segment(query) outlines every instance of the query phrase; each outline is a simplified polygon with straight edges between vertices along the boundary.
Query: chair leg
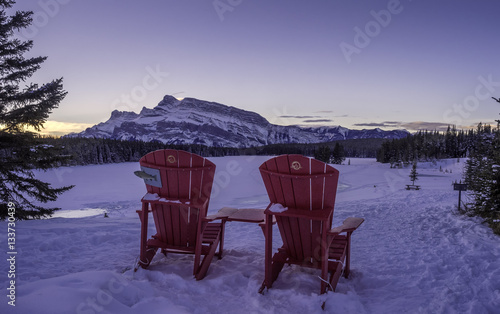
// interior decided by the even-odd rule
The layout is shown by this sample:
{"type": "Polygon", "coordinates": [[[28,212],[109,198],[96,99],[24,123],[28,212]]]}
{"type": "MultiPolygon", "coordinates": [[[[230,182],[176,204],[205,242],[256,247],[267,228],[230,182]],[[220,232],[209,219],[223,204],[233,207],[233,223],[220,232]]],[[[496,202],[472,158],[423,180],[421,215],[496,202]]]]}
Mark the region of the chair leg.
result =
{"type": "Polygon", "coordinates": [[[344,277],[347,279],[350,273],[350,262],[351,244],[351,236],[352,232],[348,232],[347,234],[346,253],[345,263],[344,270],[344,277]]]}
{"type": "Polygon", "coordinates": [[[272,215],[266,214],[266,219],[265,224],[262,228],[264,232],[265,238],[265,267],[264,280],[260,289],[259,288],[259,293],[262,293],[265,287],[270,288],[274,280],[273,279],[272,258],[273,260],[272,253],[272,225],[271,223],[272,215]]]}
{"type": "Polygon", "coordinates": [[[260,289],[259,288],[259,293],[262,293],[265,288],[271,288],[273,283],[276,281],[287,260],[287,254],[284,252],[278,252],[273,255],[272,262],[271,261],[269,280],[264,280],[260,289]]]}
{"type": "MultiPolygon", "coordinates": [[[[322,294],[326,292],[328,276],[328,272],[329,262],[328,260],[329,256],[329,242],[327,241],[327,237],[326,232],[322,232],[321,245],[321,288],[320,293],[322,294]]],[[[323,222],[322,225],[322,229],[327,231],[328,227],[327,222],[323,222]]]]}
{"type": "Polygon", "coordinates": [[[327,258],[323,260],[321,266],[321,290],[320,294],[322,294],[326,292],[328,276],[328,258],[326,257],[327,258]]]}
{"type": "Polygon", "coordinates": [[[287,254],[284,252],[278,252],[273,255],[272,269],[271,285],[276,281],[287,260],[287,254]]]}
{"type": "Polygon", "coordinates": [[[143,256],[142,254],[138,263],[138,266],[143,267],[141,268],[145,269],[149,266],[157,251],[157,248],[149,248],[143,256]]]}
{"type": "Polygon", "coordinates": [[[195,247],[194,265],[193,270],[193,275],[196,276],[199,270],[202,250],[202,230],[204,230],[204,224],[203,227],[201,222],[199,222],[197,228],[197,235],[195,247]]]}
{"type": "Polygon", "coordinates": [[[224,218],[221,223],[220,239],[219,248],[219,253],[218,251],[217,256],[220,260],[222,258],[223,250],[224,241],[225,229],[225,225],[226,221],[224,218]]]}
{"type": "Polygon", "coordinates": [[[216,241],[215,241],[210,245],[210,249],[203,259],[199,268],[195,275],[196,279],[196,280],[200,280],[204,278],[206,275],[207,271],[214,256],[218,245],[220,241],[220,237],[217,237],[216,241]]]}
{"type": "Polygon", "coordinates": [[[141,222],[140,246],[140,252],[139,265],[144,268],[148,267],[152,259],[156,253],[156,250],[148,249],[147,242],[148,217],[149,203],[142,202],[142,210],[138,212],[141,222]]]}
{"type": "Polygon", "coordinates": [[[342,264],[339,262],[332,262],[336,264],[334,268],[334,272],[333,270],[332,273],[330,277],[330,284],[334,292],[335,290],[342,273],[342,264]]]}

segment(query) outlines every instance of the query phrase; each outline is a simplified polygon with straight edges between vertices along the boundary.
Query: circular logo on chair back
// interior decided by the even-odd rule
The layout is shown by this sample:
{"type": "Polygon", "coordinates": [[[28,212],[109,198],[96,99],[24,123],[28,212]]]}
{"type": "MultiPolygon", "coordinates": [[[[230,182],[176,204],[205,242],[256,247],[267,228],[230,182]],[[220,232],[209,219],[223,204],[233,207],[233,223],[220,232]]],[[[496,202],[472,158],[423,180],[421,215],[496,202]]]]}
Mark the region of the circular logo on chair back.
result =
{"type": "Polygon", "coordinates": [[[167,158],[167,161],[170,163],[175,163],[176,161],[176,160],[175,156],[171,155],[170,154],[167,158]]]}
{"type": "Polygon", "coordinates": [[[296,170],[298,170],[302,168],[302,167],[300,163],[301,162],[295,161],[293,163],[292,161],[291,168],[291,169],[296,170]]]}

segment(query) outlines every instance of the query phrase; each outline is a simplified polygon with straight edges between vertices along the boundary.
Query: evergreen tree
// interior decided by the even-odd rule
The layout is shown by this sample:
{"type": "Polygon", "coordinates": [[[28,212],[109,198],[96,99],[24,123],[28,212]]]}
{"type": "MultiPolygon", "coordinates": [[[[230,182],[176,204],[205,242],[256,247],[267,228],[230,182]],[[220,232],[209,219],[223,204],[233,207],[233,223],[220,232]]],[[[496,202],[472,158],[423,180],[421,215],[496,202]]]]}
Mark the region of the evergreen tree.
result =
{"type": "Polygon", "coordinates": [[[325,145],[323,145],[318,148],[318,149],[314,151],[314,158],[321,161],[326,162],[324,163],[329,163],[331,158],[331,151],[329,147],[325,145]]]}
{"type": "Polygon", "coordinates": [[[413,164],[412,169],[409,176],[411,181],[412,181],[412,185],[415,185],[415,181],[418,180],[418,174],[416,168],[417,170],[417,164],[416,160],[413,164]]]}
{"type": "Polygon", "coordinates": [[[17,11],[14,15],[8,17],[6,10],[12,7],[15,1],[11,0],[0,0],[0,202],[0,218],[5,218],[7,214],[7,204],[12,203],[15,207],[16,219],[40,218],[51,214],[56,208],[45,208],[34,203],[39,202],[43,203],[56,200],[58,195],[72,187],[52,188],[49,184],[36,179],[33,174],[32,169],[41,169],[46,170],[60,163],[63,158],[59,156],[58,150],[51,146],[42,144],[39,137],[33,132],[27,131],[27,127],[31,127],[39,132],[51,112],[67,94],[62,87],[62,78],[40,86],[34,83],[28,84],[23,88],[19,87],[38,70],[47,57],[37,57],[27,58],[23,56],[32,48],[33,41],[22,41],[14,37],[14,32],[29,26],[32,21],[32,12],[17,11]]]}
{"type": "Polygon", "coordinates": [[[469,158],[467,162],[464,177],[465,181],[468,185],[472,200],[468,207],[469,214],[483,217],[497,234],[500,234],[500,121],[497,121],[497,128],[493,129],[488,125],[479,124],[474,138],[469,151],[469,158]]]}
{"type": "Polygon", "coordinates": [[[332,163],[336,164],[340,164],[346,159],[344,149],[342,145],[338,142],[336,142],[332,153],[332,163]]]}

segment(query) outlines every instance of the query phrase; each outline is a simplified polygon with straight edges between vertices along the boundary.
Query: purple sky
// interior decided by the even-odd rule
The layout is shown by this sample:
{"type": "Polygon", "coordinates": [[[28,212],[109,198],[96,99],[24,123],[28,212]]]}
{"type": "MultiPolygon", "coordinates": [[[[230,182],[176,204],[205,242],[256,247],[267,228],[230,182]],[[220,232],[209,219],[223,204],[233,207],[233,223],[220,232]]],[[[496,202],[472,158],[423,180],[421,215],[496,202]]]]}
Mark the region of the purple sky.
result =
{"type": "Polygon", "coordinates": [[[213,101],[257,112],[275,124],[336,125],[358,129],[375,127],[416,129],[421,128],[434,129],[450,124],[468,127],[481,121],[491,123],[499,117],[500,107],[490,96],[500,97],[500,18],[500,2],[493,0],[476,1],[386,0],[367,1],[225,0],[192,1],[182,0],[143,1],[119,0],[22,0],[13,9],[35,11],[33,26],[18,35],[35,41],[32,56],[44,55],[50,57],[31,80],[42,83],[62,76],[68,95],[49,118],[48,130],[62,132],[73,131],[107,120],[114,109],[139,112],[143,106],[152,108],[167,94],[213,101]]]}

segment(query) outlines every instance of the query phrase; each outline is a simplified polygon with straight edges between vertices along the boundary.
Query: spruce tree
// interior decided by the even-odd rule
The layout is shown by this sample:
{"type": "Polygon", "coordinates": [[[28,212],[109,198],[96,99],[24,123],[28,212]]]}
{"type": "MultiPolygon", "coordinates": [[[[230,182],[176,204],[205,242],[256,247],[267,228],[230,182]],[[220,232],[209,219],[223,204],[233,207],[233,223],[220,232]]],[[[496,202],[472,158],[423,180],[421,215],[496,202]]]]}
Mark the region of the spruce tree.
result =
{"type": "MultiPolygon", "coordinates": [[[[497,122],[497,127],[494,134],[493,146],[491,152],[492,165],[491,196],[490,202],[491,210],[491,217],[489,222],[491,226],[495,233],[500,234],[500,119],[495,121],[497,122]]],[[[496,102],[500,103],[500,98],[494,98],[496,102]]]]}
{"type": "Polygon", "coordinates": [[[0,203],[0,219],[4,219],[8,214],[8,207],[14,206],[16,219],[40,218],[51,214],[58,208],[44,208],[39,204],[56,200],[58,195],[71,188],[71,186],[56,188],[35,178],[32,169],[39,169],[46,170],[58,165],[64,158],[59,156],[58,150],[50,145],[44,145],[36,133],[28,131],[28,126],[39,132],[52,110],[62,101],[66,94],[62,86],[62,77],[40,86],[34,83],[25,83],[40,67],[47,57],[34,57],[28,58],[23,56],[33,47],[33,41],[23,41],[15,37],[15,33],[24,28],[28,27],[32,21],[32,12],[18,11],[10,17],[6,11],[14,5],[15,1],[11,0],[0,0],[0,203]]]}
{"type": "Polygon", "coordinates": [[[331,152],[329,147],[325,145],[323,145],[318,148],[318,149],[314,151],[314,158],[318,160],[322,161],[326,163],[329,163],[331,158],[331,152]]]}
{"type": "Polygon", "coordinates": [[[416,160],[413,164],[412,169],[409,176],[411,181],[412,181],[412,185],[415,185],[415,181],[418,180],[418,174],[416,168],[417,170],[417,164],[416,160]]]}
{"type": "Polygon", "coordinates": [[[483,217],[497,234],[500,234],[500,121],[497,121],[497,126],[495,130],[488,125],[479,124],[469,152],[469,158],[466,164],[464,178],[470,192],[471,198],[468,208],[469,214],[483,217]]]}
{"type": "Polygon", "coordinates": [[[336,164],[340,164],[346,159],[345,155],[344,148],[339,142],[336,142],[334,148],[332,152],[332,163],[336,164]]]}

